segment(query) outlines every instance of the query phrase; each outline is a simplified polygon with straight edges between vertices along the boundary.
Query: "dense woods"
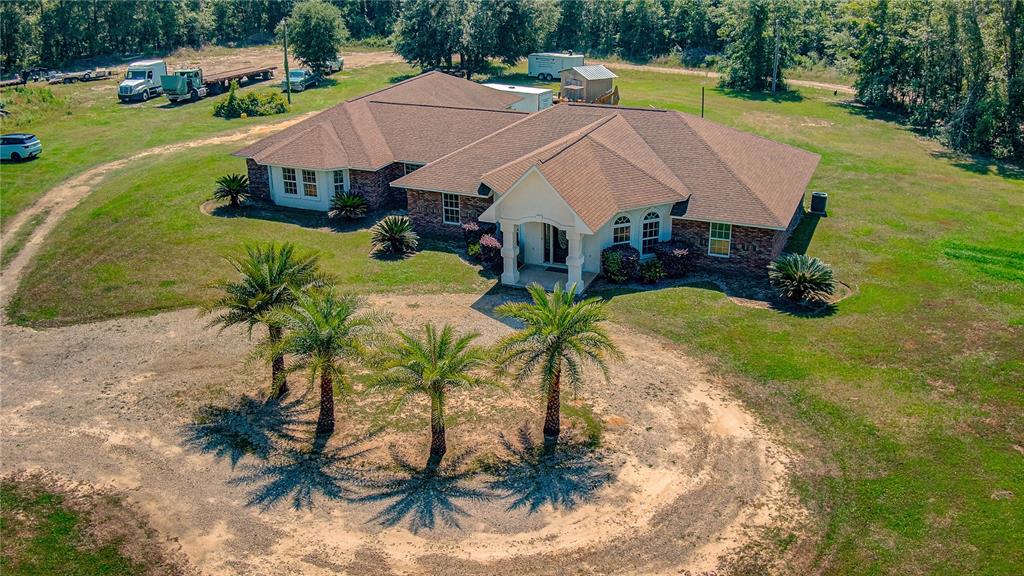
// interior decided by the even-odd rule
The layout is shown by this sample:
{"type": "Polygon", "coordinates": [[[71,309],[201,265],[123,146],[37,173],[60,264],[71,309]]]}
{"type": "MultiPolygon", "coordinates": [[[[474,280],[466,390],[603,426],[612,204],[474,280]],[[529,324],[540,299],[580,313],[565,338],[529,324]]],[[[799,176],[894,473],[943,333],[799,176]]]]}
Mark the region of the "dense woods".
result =
{"type": "MultiPolygon", "coordinates": [[[[330,0],[340,11],[350,38],[392,46],[411,63],[427,68],[457,64],[471,71],[485,68],[491,59],[510,64],[532,51],[543,49],[573,50],[597,56],[616,56],[640,62],[662,57],[670,62],[722,70],[724,86],[746,90],[771,90],[773,75],[781,87],[784,71],[795,67],[831,69],[855,80],[859,100],[867,106],[893,111],[957,149],[1003,157],[1024,158],[1024,0],[330,0]]],[[[184,46],[270,42],[279,21],[293,10],[295,0],[24,0],[0,2],[0,63],[5,73],[32,66],[59,66],[87,56],[165,51],[184,46]]]]}

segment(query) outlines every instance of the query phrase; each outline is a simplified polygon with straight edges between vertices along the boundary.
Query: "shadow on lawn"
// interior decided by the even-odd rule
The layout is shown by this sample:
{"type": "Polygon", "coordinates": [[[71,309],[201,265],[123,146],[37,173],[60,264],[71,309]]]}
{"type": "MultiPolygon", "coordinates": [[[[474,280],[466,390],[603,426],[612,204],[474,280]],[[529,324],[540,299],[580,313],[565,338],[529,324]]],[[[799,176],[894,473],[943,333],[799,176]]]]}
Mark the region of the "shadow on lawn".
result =
{"type": "Polygon", "coordinates": [[[231,407],[211,406],[202,407],[196,415],[193,422],[183,427],[184,443],[190,448],[213,455],[218,459],[227,458],[233,468],[247,453],[264,460],[268,458],[278,442],[297,440],[301,432],[307,429],[306,420],[312,409],[305,405],[302,398],[290,400],[271,400],[263,401],[247,396],[231,407]]]}
{"type": "Polygon", "coordinates": [[[755,101],[768,101],[776,103],[785,102],[800,102],[804,99],[802,95],[799,91],[782,89],[773,94],[769,91],[745,91],[726,88],[716,88],[718,92],[727,97],[755,101]]]}
{"type": "Polygon", "coordinates": [[[352,220],[340,218],[331,218],[324,212],[289,208],[276,206],[272,204],[260,202],[246,202],[236,209],[227,204],[211,206],[209,202],[203,206],[203,211],[215,217],[230,218],[248,218],[294,225],[310,229],[342,233],[368,229],[385,216],[393,214],[405,214],[400,210],[391,210],[372,213],[362,218],[352,220]]]}
{"type": "Polygon", "coordinates": [[[423,467],[414,465],[392,449],[391,454],[392,464],[398,468],[398,476],[369,483],[369,493],[354,499],[355,503],[368,503],[387,502],[386,506],[371,519],[385,527],[393,527],[408,519],[408,527],[414,534],[423,529],[431,530],[440,522],[449,527],[460,528],[459,519],[470,515],[459,503],[483,501],[493,497],[488,491],[469,485],[477,472],[466,468],[465,464],[471,453],[467,452],[448,458],[443,462],[432,456],[423,467]]]}
{"type": "Polygon", "coordinates": [[[245,473],[229,481],[232,486],[254,486],[246,504],[266,511],[283,501],[290,501],[290,507],[296,510],[311,509],[317,499],[339,500],[350,496],[364,481],[360,469],[349,464],[369,449],[356,449],[366,439],[357,439],[338,448],[326,449],[326,438],[320,436],[310,448],[288,448],[272,453],[267,460],[245,466],[245,473]]]}
{"type": "Polygon", "coordinates": [[[516,443],[503,434],[500,440],[507,454],[499,458],[498,462],[489,466],[487,472],[496,478],[490,483],[490,488],[511,501],[507,507],[509,511],[524,509],[531,515],[546,504],[553,508],[570,510],[591,499],[600,488],[613,479],[608,467],[595,456],[591,446],[585,443],[551,442],[546,439],[541,445],[533,440],[526,428],[520,428],[516,443]]]}

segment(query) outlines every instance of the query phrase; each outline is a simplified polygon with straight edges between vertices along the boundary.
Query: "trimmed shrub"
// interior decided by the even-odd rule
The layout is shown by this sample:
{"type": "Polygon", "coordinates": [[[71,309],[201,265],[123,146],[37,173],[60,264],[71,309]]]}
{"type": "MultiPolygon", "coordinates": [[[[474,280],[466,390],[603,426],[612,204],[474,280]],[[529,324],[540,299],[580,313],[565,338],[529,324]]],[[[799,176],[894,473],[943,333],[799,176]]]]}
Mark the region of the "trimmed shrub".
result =
{"type": "Polygon", "coordinates": [[[372,253],[377,254],[387,253],[388,254],[399,255],[414,251],[418,248],[418,236],[413,229],[410,219],[406,216],[388,215],[371,228],[371,237],[372,253]]]}
{"type": "Polygon", "coordinates": [[[339,217],[352,220],[364,217],[367,213],[368,204],[365,198],[361,194],[350,192],[336,192],[331,200],[331,210],[328,215],[331,217],[339,217]]]}
{"type": "Polygon", "coordinates": [[[221,100],[215,103],[213,109],[214,116],[222,117],[228,119],[257,116],[265,116],[283,113],[287,111],[287,104],[281,94],[275,91],[251,91],[239,97],[236,93],[238,86],[237,81],[232,81],[227,98],[221,100]]]}
{"type": "Polygon", "coordinates": [[[492,268],[494,268],[501,264],[502,258],[501,251],[502,245],[500,241],[491,234],[484,234],[480,239],[479,243],[480,253],[480,258],[483,265],[492,268]]]}
{"type": "Polygon", "coordinates": [[[801,254],[794,254],[786,253],[768,265],[768,273],[770,282],[778,291],[781,296],[796,301],[807,299],[825,300],[835,292],[835,282],[831,267],[818,259],[801,254]]]}
{"type": "Polygon", "coordinates": [[[674,241],[656,243],[653,249],[657,259],[661,263],[665,276],[672,278],[679,278],[684,276],[689,272],[690,266],[690,262],[689,251],[682,242],[674,241]]]}
{"type": "Polygon", "coordinates": [[[475,242],[467,246],[467,253],[469,257],[475,260],[479,260],[481,255],[481,247],[479,242],[475,242]]]}
{"type": "Polygon", "coordinates": [[[631,246],[625,245],[618,245],[605,248],[601,254],[602,273],[613,283],[625,283],[636,278],[638,273],[640,257],[639,251],[631,246]]]}
{"type": "Polygon", "coordinates": [[[661,262],[656,258],[652,258],[641,263],[639,267],[638,274],[639,279],[642,283],[649,284],[654,284],[666,276],[661,262]]]}

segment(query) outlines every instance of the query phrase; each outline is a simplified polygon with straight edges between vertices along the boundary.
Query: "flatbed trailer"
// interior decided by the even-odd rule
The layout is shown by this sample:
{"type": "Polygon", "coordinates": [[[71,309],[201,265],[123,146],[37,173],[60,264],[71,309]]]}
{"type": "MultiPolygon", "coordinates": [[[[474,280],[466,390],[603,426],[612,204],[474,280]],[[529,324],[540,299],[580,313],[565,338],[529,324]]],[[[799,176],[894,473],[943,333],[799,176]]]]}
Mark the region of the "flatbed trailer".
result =
{"type": "Polygon", "coordinates": [[[242,68],[213,74],[208,76],[204,75],[201,68],[179,69],[174,74],[161,77],[161,83],[164,91],[170,101],[175,102],[186,100],[197,100],[210,95],[216,95],[227,91],[232,81],[244,81],[267,80],[273,77],[276,66],[242,68]]]}
{"type": "Polygon", "coordinates": [[[60,83],[69,84],[79,82],[84,82],[108,79],[115,77],[114,73],[110,70],[87,70],[89,71],[67,73],[56,76],[48,82],[52,84],[60,83]]]}

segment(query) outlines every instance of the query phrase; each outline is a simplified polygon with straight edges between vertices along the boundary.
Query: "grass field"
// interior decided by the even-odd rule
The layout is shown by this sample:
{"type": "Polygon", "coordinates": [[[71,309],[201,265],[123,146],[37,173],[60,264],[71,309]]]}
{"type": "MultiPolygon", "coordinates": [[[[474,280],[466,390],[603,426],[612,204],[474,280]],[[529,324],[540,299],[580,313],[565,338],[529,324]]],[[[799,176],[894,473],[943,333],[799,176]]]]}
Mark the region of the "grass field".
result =
{"type": "MultiPolygon", "coordinates": [[[[408,74],[411,70],[406,65],[387,65],[342,72],[331,77],[335,84],[293,95],[293,105],[287,114],[260,118],[226,120],[212,116],[212,107],[218,98],[208,98],[196,103],[172,105],[163,96],[144,103],[126,105],[117,102],[115,81],[101,81],[84,84],[6,89],[0,95],[12,115],[2,121],[3,132],[31,132],[40,137],[44,150],[39,159],[17,163],[4,163],[0,168],[2,199],[0,203],[0,227],[56,184],[97,164],[125,157],[143,149],[239,129],[256,124],[276,122],[293,115],[324,108],[341,100],[383,86],[391,77],[408,74]]],[[[275,80],[246,87],[241,90],[279,90],[275,80]]]]}
{"type": "MultiPolygon", "coordinates": [[[[829,92],[807,89],[775,97],[724,92],[715,88],[707,83],[706,117],[819,153],[823,159],[809,189],[830,192],[829,218],[807,220],[797,236],[809,240],[808,253],[833,264],[839,278],[855,290],[830,316],[807,318],[737,305],[716,290],[699,287],[607,292],[616,319],[669,338],[702,358],[806,459],[797,476],[798,487],[820,522],[819,564],[836,574],[1015,574],[1024,562],[1024,422],[1020,416],[1024,407],[1024,241],[1024,179],[1019,168],[947,155],[942,148],[885,118],[874,117],[829,92]]],[[[225,147],[205,147],[164,158],[148,159],[110,178],[56,229],[12,302],[12,319],[34,325],[60,324],[194,304],[206,294],[205,284],[227,273],[219,256],[252,239],[290,240],[323,253],[328,266],[352,290],[480,291],[491,283],[450,253],[427,251],[400,263],[367,259],[366,231],[330,234],[275,222],[215,218],[198,212],[215,176],[244,167],[225,147]]],[[[665,107],[700,113],[700,77],[623,71],[618,78],[625,105],[665,107]]],[[[356,71],[346,87],[311,92],[318,98],[367,90],[406,69],[399,65],[356,71]]],[[[84,126],[70,130],[81,140],[91,131],[84,126]]]]}

